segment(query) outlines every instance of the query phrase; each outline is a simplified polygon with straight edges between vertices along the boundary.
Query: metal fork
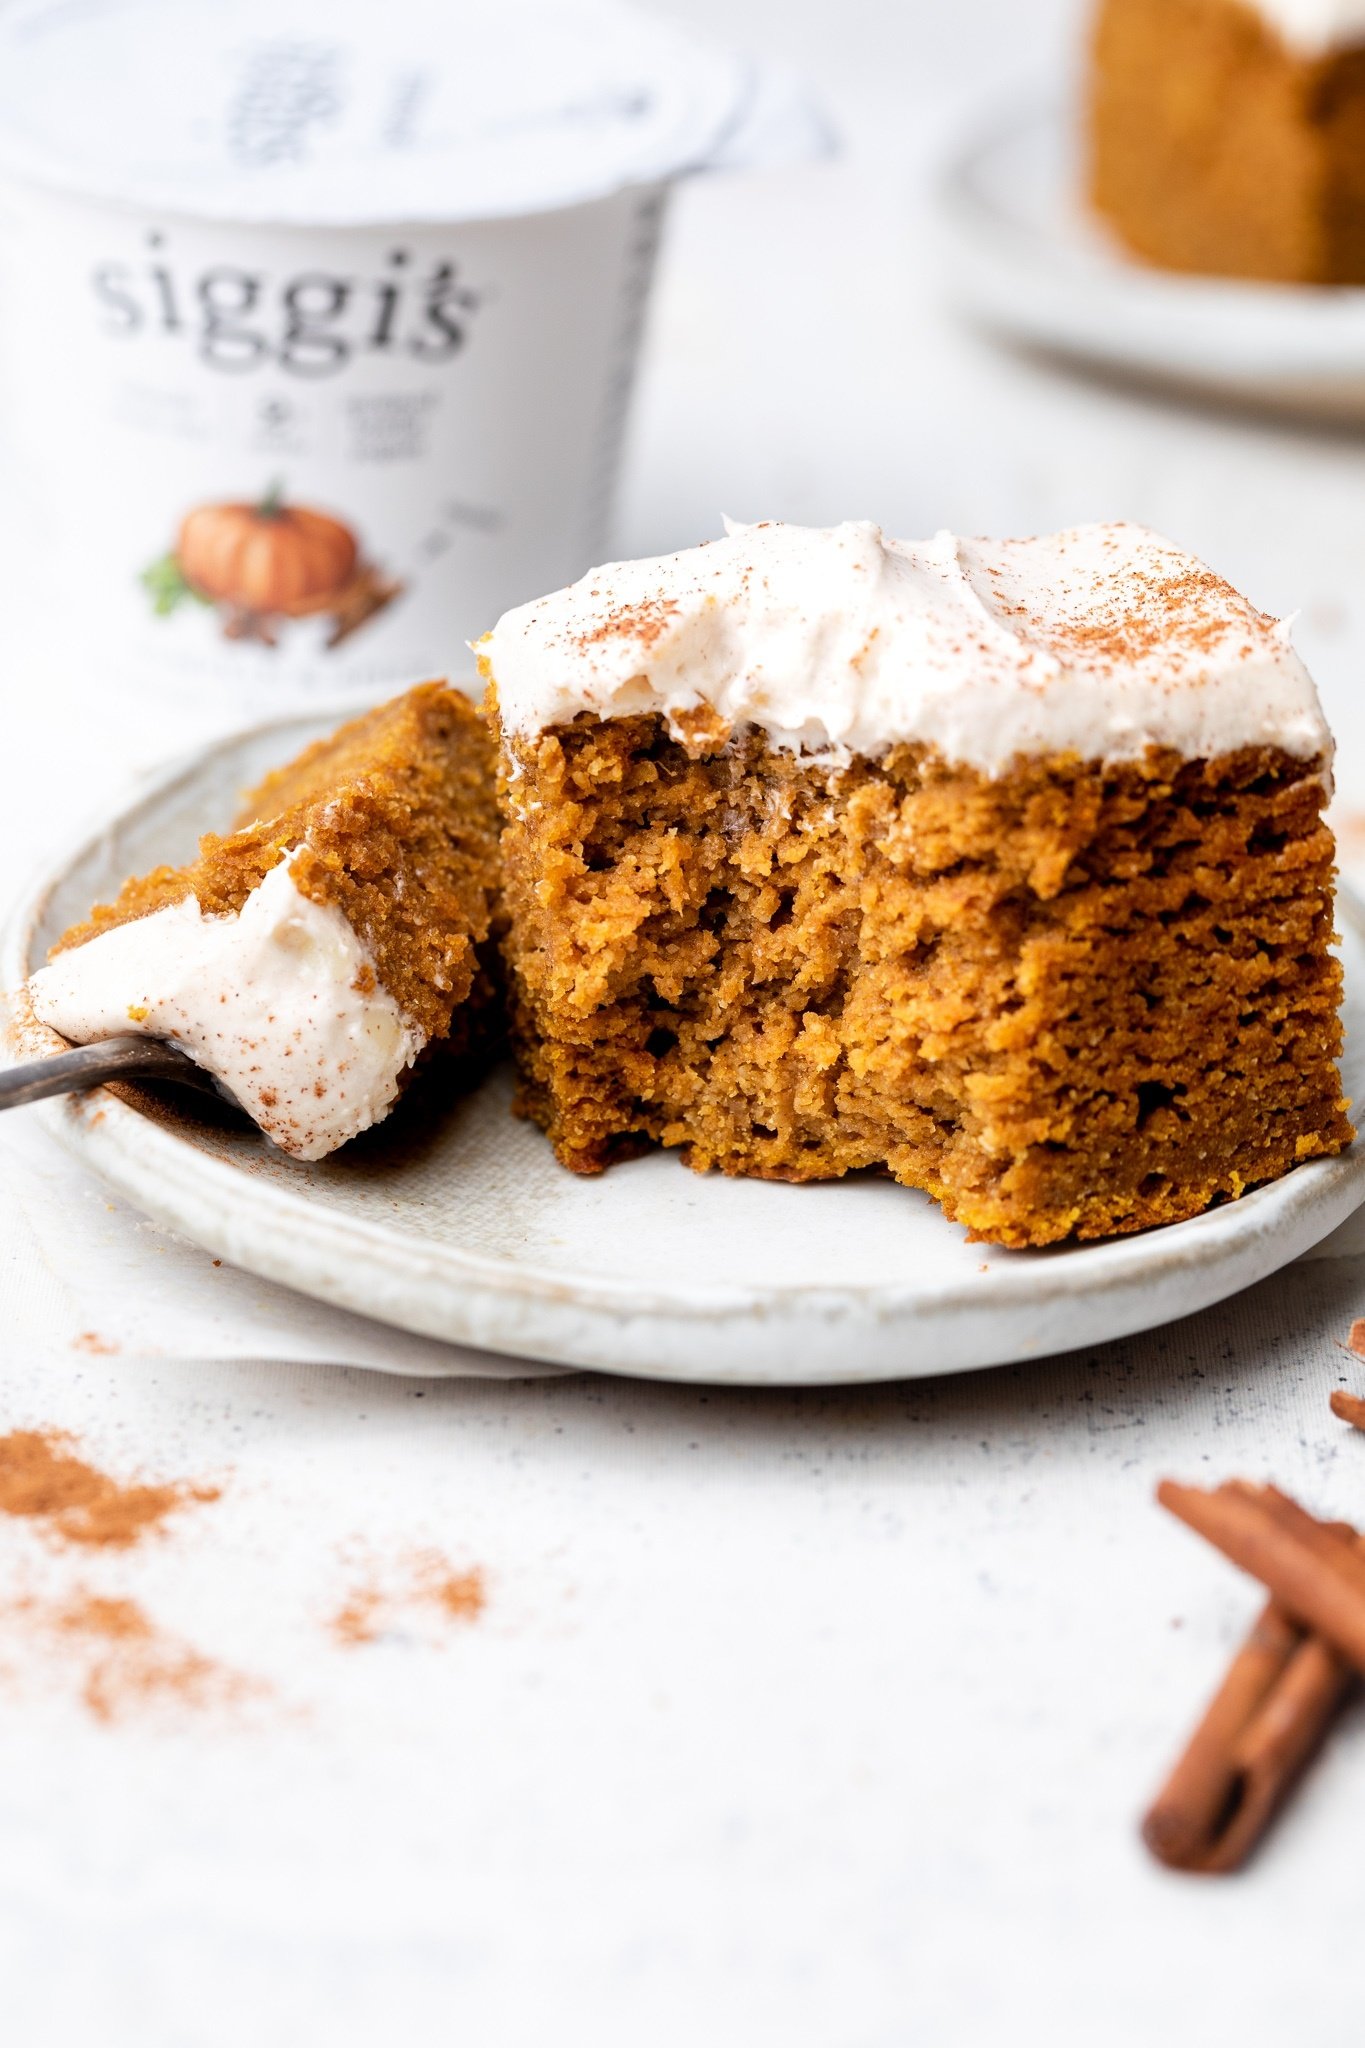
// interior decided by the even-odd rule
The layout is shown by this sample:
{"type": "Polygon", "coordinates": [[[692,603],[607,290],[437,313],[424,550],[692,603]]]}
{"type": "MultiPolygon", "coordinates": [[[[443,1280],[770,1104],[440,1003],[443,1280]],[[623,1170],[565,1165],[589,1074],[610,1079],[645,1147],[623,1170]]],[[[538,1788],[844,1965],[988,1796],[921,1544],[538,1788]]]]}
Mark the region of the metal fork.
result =
{"type": "Polygon", "coordinates": [[[148,1037],[125,1036],[113,1038],[0,1072],[0,1111],[65,1093],[87,1089],[107,1082],[155,1080],[179,1083],[224,1099],[224,1093],[205,1070],[171,1044],[148,1037]]]}

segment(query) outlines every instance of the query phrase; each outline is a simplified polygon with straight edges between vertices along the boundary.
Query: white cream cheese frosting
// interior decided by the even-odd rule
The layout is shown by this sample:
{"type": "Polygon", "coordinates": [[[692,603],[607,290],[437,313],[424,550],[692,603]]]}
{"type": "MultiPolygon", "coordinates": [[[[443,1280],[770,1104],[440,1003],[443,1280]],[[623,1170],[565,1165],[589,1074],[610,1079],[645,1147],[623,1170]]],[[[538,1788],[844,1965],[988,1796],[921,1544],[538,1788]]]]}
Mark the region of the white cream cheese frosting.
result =
{"type": "Polygon", "coordinates": [[[172,1042],[215,1077],[277,1146],[301,1160],[318,1160],[383,1117],[396,1096],[400,1076],[422,1050],[423,1038],[377,979],[368,950],[338,908],[310,901],[294,886],[287,854],[233,915],[205,915],[193,895],[59,954],[28,981],[29,998],[36,1017],[78,1045],[125,1034],[143,1034],[172,1042]]]}
{"type": "Polygon", "coordinates": [[[1102,524],[1016,541],[961,540],[946,532],[922,543],[889,539],[869,521],[824,530],[780,523],[727,527],[725,538],[669,557],[602,566],[568,588],[507,613],[476,650],[495,684],[505,732],[525,737],[588,712],[602,718],[657,712],[684,738],[688,718],[708,709],[733,729],[758,728],[778,747],[838,760],[879,753],[902,740],[932,745],[947,759],[999,775],[1018,757],[1067,751],[1104,762],[1138,757],[1153,744],[1201,759],[1247,746],[1274,746],[1304,760],[1327,761],[1332,745],[1311,677],[1292,647],[1288,626],[1262,614],[1194,557],[1136,524],[1102,524]]]}
{"type": "Polygon", "coordinates": [[[1306,55],[1319,55],[1365,41],[1365,0],[1246,0],[1246,4],[1295,52],[1306,55]]]}

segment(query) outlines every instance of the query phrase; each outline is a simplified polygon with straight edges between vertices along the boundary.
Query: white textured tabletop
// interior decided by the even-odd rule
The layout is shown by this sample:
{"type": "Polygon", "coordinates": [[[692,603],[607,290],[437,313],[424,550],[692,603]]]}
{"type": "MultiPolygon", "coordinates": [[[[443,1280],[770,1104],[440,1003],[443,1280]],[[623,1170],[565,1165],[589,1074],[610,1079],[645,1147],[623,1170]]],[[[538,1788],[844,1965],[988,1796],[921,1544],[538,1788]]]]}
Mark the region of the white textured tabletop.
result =
{"type": "MultiPolygon", "coordinates": [[[[69,1179],[24,1113],[0,1137],[0,1428],[69,1429],[102,1470],[218,1486],[131,1550],[60,1545],[44,1523],[0,1517],[0,1974],[6,2042],[208,2048],[229,2043],[782,2043],[784,2048],[967,2048],[1002,2040],[1125,2047],[1357,2042],[1358,1875],[1365,1832],[1365,1717],[1355,1710],[1251,1873],[1221,1886],[1165,1876],[1139,1850],[1134,1820],[1258,1604],[1256,1590],[1151,1505],[1159,1475],[1271,1477],[1320,1512],[1365,1518],[1365,1447],[1327,1414],[1331,1388],[1365,1381],[1341,1343],[1365,1300],[1365,1257],[1303,1263],[1218,1311],[1109,1348],[959,1381],[799,1398],[676,1391],[591,1378],[436,1383],[329,1368],[249,1283],[201,1268],[232,1362],[143,1355],[155,1315],[111,1329],[80,1275],[129,1276],[178,1329],[196,1258],[69,1179]],[[162,1645],[102,1667],[63,1620],[87,1597],[135,1601],[162,1645]],[[450,1612],[430,1592],[435,1560],[482,1587],[479,1613],[450,1612]],[[46,1174],[71,1213],[65,1240],[31,1191],[46,1174]]],[[[687,544],[734,517],[878,518],[893,532],[1025,532],[1101,516],[1144,519],[1205,555],[1269,609],[1291,612],[1341,738],[1344,804],[1365,810],[1364,444],[1118,389],[1002,352],[957,325],[940,303],[928,254],[927,168],[982,101],[1054,82],[1069,60],[1074,7],[1016,0],[676,0],[675,13],[786,55],[824,85],[850,145],[842,165],[691,188],[677,204],[617,529],[622,553],[687,544]]],[[[2,894],[129,776],[194,737],[192,727],[139,729],[25,609],[25,574],[12,567],[0,615],[5,714],[0,832],[2,894]]],[[[10,497],[13,564],[27,523],[10,497]]]]}

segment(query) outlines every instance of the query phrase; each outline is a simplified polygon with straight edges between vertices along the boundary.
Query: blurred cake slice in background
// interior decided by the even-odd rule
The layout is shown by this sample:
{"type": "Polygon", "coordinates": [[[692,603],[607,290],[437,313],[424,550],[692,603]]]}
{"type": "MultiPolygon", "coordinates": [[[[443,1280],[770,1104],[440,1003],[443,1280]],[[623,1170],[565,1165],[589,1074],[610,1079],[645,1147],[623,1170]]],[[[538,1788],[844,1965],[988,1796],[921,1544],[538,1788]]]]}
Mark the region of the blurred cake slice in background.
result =
{"type": "Polygon", "coordinates": [[[1100,525],[1022,541],[893,541],[868,522],[824,530],[764,523],[670,558],[613,565],[503,618],[479,649],[501,729],[509,994],[525,1111],[545,1128],[563,1164],[588,1174],[653,1141],[701,1168],[799,1183],[882,1167],[985,1240],[1019,1246],[1121,1234],[1189,1217],[1351,1141],[1339,1078],[1341,973],[1332,952],[1333,840],[1323,820],[1332,748],[1314,688],[1285,631],[1192,556],[1138,526],[1100,525]]]}
{"type": "Polygon", "coordinates": [[[1131,250],[1151,263],[1175,270],[1266,281],[1365,284],[1365,0],[1101,0],[1094,30],[1088,98],[1089,184],[1093,202],[1131,250]]]}
{"type": "Polygon", "coordinates": [[[481,951],[488,939],[497,895],[497,826],[490,746],[482,718],[459,692],[428,683],[318,742],[247,795],[234,832],[204,837],[195,861],[130,880],[114,902],[66,933],[27,987],[38,1019],[78,1045],[135,1032],[171,1041],[212,1074],[278,1147],[302,1160],[320,1159],[388,1114],[423,1050],[440,1042],[469,1051],[494,1017],[493,983],[481,951]]]}

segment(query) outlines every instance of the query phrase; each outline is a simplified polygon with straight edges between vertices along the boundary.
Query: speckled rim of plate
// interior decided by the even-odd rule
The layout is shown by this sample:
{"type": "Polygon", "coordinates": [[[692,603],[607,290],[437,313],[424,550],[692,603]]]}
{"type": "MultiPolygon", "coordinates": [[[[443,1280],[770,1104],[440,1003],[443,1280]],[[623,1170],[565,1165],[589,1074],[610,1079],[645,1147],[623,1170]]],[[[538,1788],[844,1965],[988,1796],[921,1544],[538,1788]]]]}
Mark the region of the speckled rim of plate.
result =
{"type": "Polygon", "coordinates": [[[1131,258],[1082,205],[1078,110],[1038,101],[980,121],[945,163],[935,194],[940,253],[949,291],[964,312],[1013,340],[1124,375],[1324,419],[1365,421],[1365,288],[1278,284],[1166,272],[1131,258]]]}
{"type": "MultiPolygon", "coordinates": [[[[1238,1201],[1187,1222],[1104,1244],[1009,1255],[987,1290],[925,1281],[869,1286],[722,1287],[681,1277],[671,1286],[564,1273],[389,1232],[205,1155],[188,1135],[99,1090],[39,1106],[35,1112],[67,1149],[145,1214],[240,1268],[319,1299],[426,1336],[504,1354],[636,1376],[706,1384],[796,1386],[927,1377],[1014,1363],[1107,1342],[1214,1305],[1279,1269],[1321,1241],[1365,1200],[1365,1142],[1330,1160],[1312,1161],[1238,1201]]],[[[0,990],[16,990],[30,971],[32,941],[54,889],[122,822],[154,813],[209,762],[278,732],[280,758],[348,713],[322,711],[249,728],[198,750],[109,812],[32,886],[9,919],[0,946],[0,990]]],[[[62,1045],[43,1025],[10,1015],[5,1047],[11,1059],[35,1058],[62,1045]]],[[[1365,988],[1365,950],[1348,917],[1348,1017],[1355,989],[1365,988]]],[[[1350,1020],[1353,1040],[1365,1026],[1364,1017],[1350,1020]]]]}

